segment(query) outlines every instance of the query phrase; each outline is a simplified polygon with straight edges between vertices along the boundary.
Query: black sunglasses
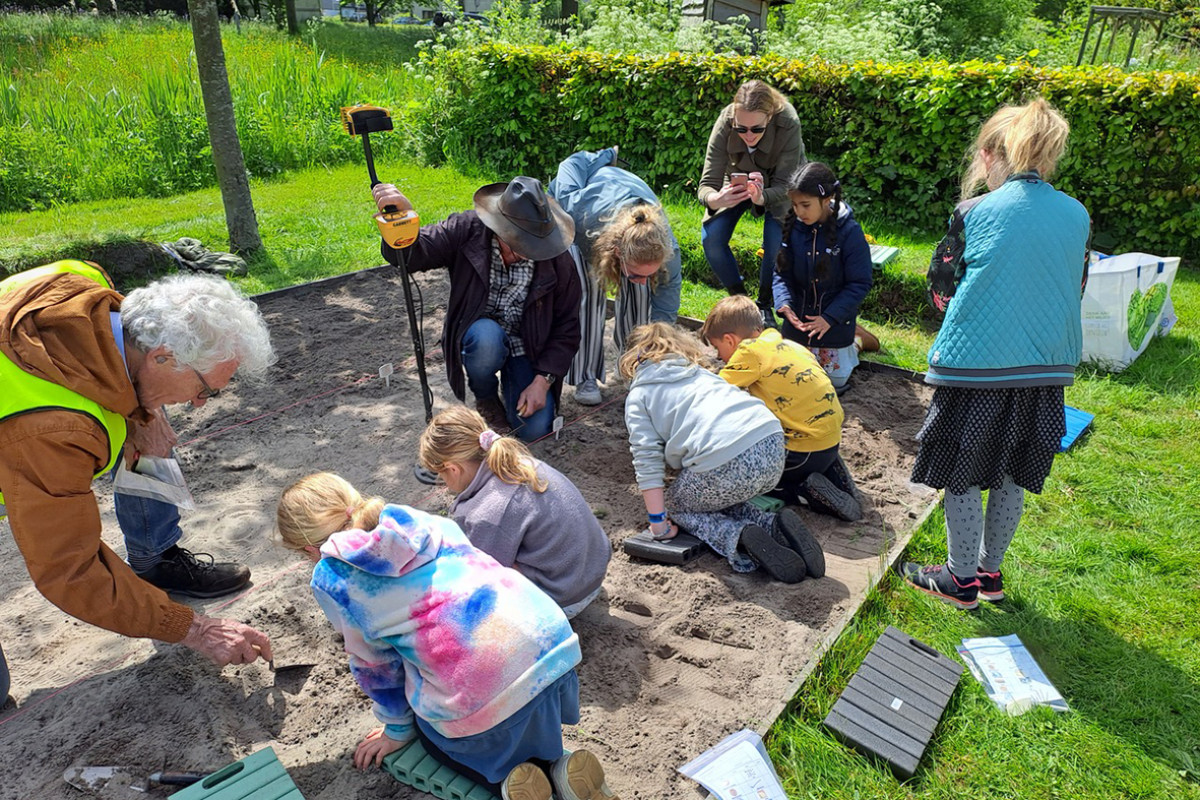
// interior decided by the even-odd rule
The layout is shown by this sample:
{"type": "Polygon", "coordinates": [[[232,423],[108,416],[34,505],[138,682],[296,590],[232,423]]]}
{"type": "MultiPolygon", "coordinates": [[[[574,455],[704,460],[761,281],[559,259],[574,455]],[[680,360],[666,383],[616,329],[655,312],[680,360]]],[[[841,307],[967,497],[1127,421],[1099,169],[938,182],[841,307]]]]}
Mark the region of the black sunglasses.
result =
{"type": "Polygon", "coordinates": [[[750,133],[757,134],[763,133],[766,129],[767,125],[759,125],[748,127],[734,124],[733,129],[735,133],[742,134],[750,133]]]}

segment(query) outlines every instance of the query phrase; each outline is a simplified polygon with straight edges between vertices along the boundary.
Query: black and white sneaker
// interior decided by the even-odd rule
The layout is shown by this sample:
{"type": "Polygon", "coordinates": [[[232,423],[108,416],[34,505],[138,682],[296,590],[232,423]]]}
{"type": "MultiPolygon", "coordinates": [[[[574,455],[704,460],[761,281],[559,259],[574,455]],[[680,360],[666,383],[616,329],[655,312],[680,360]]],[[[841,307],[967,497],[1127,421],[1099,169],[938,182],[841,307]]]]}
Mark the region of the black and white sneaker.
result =
{"type": "Polygon", "coordinates": [[[978,607],[978,599],[980,582],[977,577],[962,581],[951,573],[944,563],[925,566],[911,562],[905,562],[900,568],[899,572],[906,582],[923,592],[964,610],[972,610],[978,607]]]}

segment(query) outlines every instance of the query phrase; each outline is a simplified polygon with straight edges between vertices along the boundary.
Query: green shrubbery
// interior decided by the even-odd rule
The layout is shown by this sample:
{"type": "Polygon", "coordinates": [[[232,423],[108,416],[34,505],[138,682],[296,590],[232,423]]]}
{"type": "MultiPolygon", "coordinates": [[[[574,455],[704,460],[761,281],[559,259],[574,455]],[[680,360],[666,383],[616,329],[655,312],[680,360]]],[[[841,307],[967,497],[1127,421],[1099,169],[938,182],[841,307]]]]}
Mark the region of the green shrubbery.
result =
{"type": "Polygon", "coordinates": [[[431,94],[414,125],[428,157],[445,156],[457,169],[488,175],[550,175],[559,160],[576,149],[620,145],[622,155],[656,190],[691,193],[701,171],[705,143],[713,121],[741,81],[756,76],[782,89],[797,107],[810,156],[834,163],[851,200],[898,226],[930,231],[940,228],[956,200],[962,157],[981,123],[1001,105],[1041,94],[1065,113],[1073,127],[1070,149],[1054,183],[1083,201],[1093,215],[1096,246],[1103,250],[1139,250],[1196,257],[1200,249],[1200,77],[1182,73],[1128,73],[1112,68],[1038,68],[1022,63],[835,64],[819,61],[686,55],[639,56],[490,46],[445,51],[426,63],[431,94]]]}

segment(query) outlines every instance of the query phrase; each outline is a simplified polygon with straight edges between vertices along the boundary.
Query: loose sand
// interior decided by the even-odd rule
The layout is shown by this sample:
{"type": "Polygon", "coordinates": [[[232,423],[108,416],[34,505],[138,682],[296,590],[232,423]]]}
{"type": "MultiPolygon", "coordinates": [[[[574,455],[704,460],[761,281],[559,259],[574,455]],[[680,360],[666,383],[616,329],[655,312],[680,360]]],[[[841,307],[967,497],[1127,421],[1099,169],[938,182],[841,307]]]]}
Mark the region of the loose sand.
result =
{"type": "MultiPolygon", "coordinates": [[[[270,744],[308,800],[420,796],[380,771],[357,772],[348,758],[358,740],[375,725],[368,703],[349,675],[344,656],[307,588],[309,565],[271,543],[275,501],[284,485],[313,470],[336,470],[365,491],[435,511],[445,511],[450,495],[415,482],[411,469],[423,415],[399,281],[380,270],[265,297],[261,301],[281,358],[267,387],[237,384],[200,410],[179,408],[173,417],[183,443],[178,453],[199,508],[184,516],[185,546],[250,564],[256,584],[245,596],[193,604],[205,613],[244,620],[272,636],[278,665],[312,661],[316,666],[277,684],[263,663],[219,669],[185,648],[123,638],[75,621],[45,601],[32,586],[10,535],[0,535],[0,558],[11,567],[0,575],[0,640],[10,661],[16,705],[0,712],[0,798],[78,799],[85,797],[60,779],[65,768],[82,765],[125,764],[147,773],[161,769],[216,769],[270,744]],[[397,364],[390,386],[373,374],[387,361],[397,364]]],[[[734,730],[767,722],[818,646],[854,612],[887,550],[924,512],[933,494],[907,482],[928,390],[902,378],[859,370],[844,402],[847,412],[843,452],[864,496],[866,518],[854,525],[803,512],[828,553],[829,576],[788,587],[759,574],[739,575],[710,553],[681,568],[633,560],[620,552],[620,541],[644,527],[644,512],[633,478],[624,426],[621,386],[606,386],[603,407],[578,407],[566,390],[562,438],[536,444],[533,451],[575,481],[601,520],[615,551],[602,594],[575,622],[585,655],[579,670],[584,718],[566,732],[571,746],[589,747],[606,763],[610,784],[625,798],[695,797],[695,785],[674,770],[734,730]]],[[[437,351],[445,278],[431,274],[420,279],[430,309],[425,322],[437,408],[453,401],[437,351]]],[[[108,544],[124,553],[105,480],[96,484],[108,544]]],[[[126,789],[106,796],[145,798],[126,789]]]]}

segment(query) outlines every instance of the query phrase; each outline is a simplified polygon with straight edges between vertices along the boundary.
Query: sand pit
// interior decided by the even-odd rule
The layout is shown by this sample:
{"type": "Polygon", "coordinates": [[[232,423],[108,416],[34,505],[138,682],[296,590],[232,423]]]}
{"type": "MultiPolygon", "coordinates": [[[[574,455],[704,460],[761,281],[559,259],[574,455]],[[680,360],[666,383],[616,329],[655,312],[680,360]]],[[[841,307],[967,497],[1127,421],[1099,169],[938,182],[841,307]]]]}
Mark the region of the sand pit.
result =
{"type": "MultiPolygon", "coordinates": [[[[379,771],[357,772],[349,759],[355,744],[376,722],[307,586],[310,566],[270,542],[275,502],[282,486],[319,468],[338,471],[365,491],[439,512],[447,508],[449,495],[416,482],[410,470],[424,415],[415,374],[399,282],[381,270],[263,297],[261,302],[281,357],[269,386],[233,385],[201,410],[178,409],[173,417],[183,443],[179,455],[199,509],[184,516],[185,546],[248,562],[256,585],[244,596],[194,604],[206,613],[248,621],[273,637],[277,664],[316,662],[313,670],[278,683],[263,663],[220,670],[185,648],[123,638],[78,622],[53,607],[33,589],[5,523],[0,538],[0,640],[9,659],[17,705],[0,712],[0,799],[81,800],[85,795],[61,782],[64,769],[79,765],[125,764],[149,773],[161,769],[216,769],[270,744],[308,800],[422,796],[379,771]],[[390,387],[373,374],[387,361],[397,363],[390,387]]],[[[567,390],[563,410],[568,423],[560,438],[536,444],[533,451],[572,478],[592,505],[616,550],[601,597],[575,621],[585,656],[579,669],[584,719],[566,731],[570,744],[594,750],[608,767],[610,784],[625,798],[695,797],[696,789],[674,769],[734,730],[768,724],[818,648],[853,614],[886,553],[925,511],[933,495],[907,482],[928,390],[904,378],[859,370],[849,396],[843,451],[865,497],[865,520],[850,525],[804,512],[828,554],[828,577],[787,587],[760,574],[736,575],[713,554],[679,568],[632,560],[620,552],[620,541],[644,527],[644,510],[635,489],[623,420],[623,390],[610,385],[598,410],[576,406],[567,390]]],[[[429,307],[425,325],[430,350],[436,350],[446,283],[441,275],[420,278],[429,307]]],[[[106,482],[97,483],[107,542],[123,554],[106,482]]],[[[453,400],[437,358],[429,366],[438,408],[453,400]]],[[[113,797],[166,796],[161,786],[146,794],[114,793],[113,797]]]]}

